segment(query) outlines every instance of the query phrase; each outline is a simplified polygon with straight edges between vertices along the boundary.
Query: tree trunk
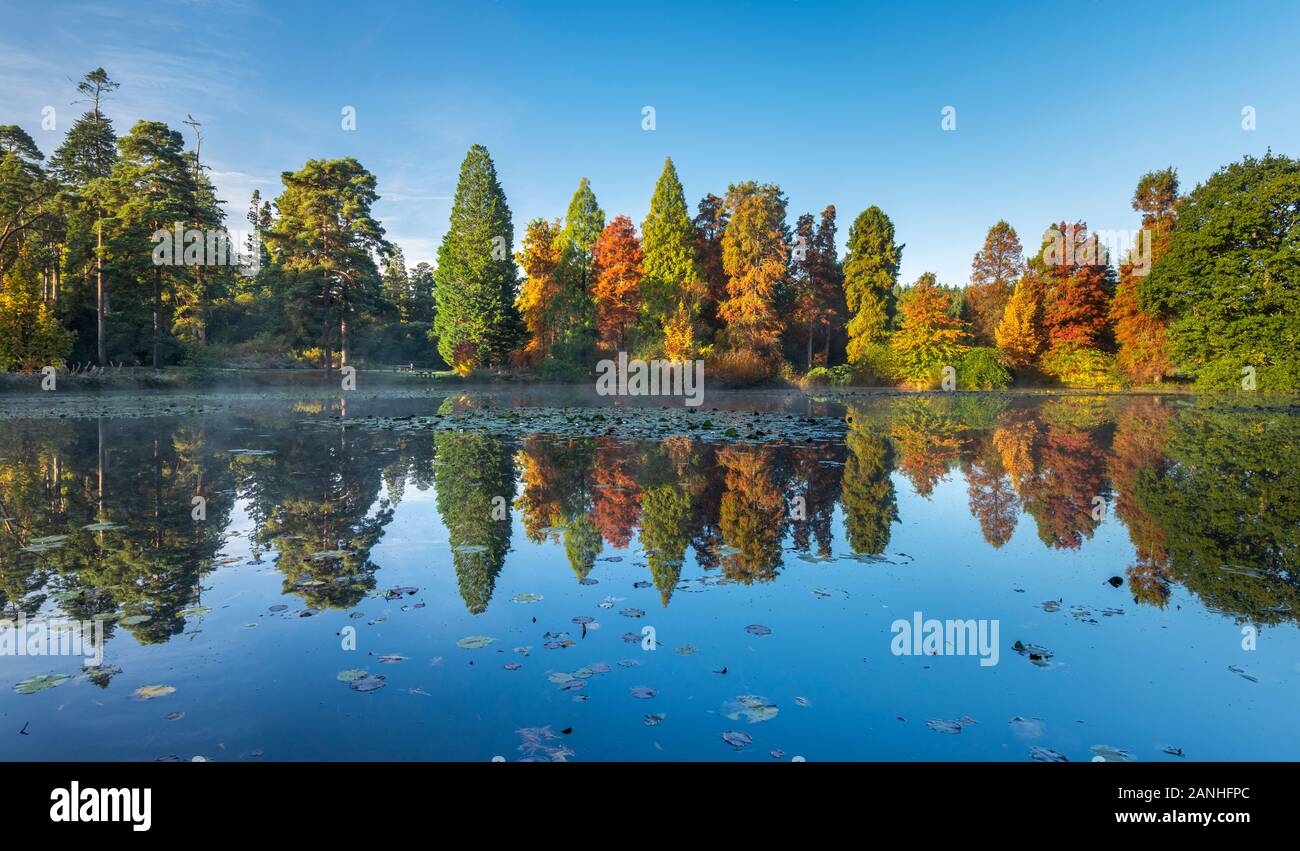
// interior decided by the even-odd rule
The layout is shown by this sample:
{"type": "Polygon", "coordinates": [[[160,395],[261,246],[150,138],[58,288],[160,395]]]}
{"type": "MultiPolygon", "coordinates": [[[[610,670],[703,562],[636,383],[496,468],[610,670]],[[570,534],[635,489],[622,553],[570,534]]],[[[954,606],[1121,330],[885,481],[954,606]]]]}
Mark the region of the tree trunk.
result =
{"type": "Polygon", "coordinates": [[[106,298],[103,273],[103,247],[102,220],[98,220],[97,225],[96,277],[97,288],[96,292],[97,356],[100,367],[107,366],[105,330],[106,298]]]}
{"type": "Polygon", "coordinates": [[[161,278],[162,274],[161,267],[155,267],[153,296],[154,300],[153,307],[153,341],[152,362],[154,370],[161,369],[160,347],[161,335],[161,305],[162,289],[161,278]]]}
{"type": "Polygon", "coordinates": [[[345,367],[349,365],[349,349],[347,328],[346,311],[340,311],[340,366],[345,367]]]}

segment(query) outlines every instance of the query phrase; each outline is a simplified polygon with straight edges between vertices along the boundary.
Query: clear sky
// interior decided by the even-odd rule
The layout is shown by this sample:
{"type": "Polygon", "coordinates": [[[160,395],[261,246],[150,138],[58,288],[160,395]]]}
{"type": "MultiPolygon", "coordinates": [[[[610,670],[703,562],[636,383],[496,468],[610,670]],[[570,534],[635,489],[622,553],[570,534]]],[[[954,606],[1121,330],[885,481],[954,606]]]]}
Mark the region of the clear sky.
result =
{"type": "Polygon", "coordinates": [[[665,155],[674,157],[693,210],[700,196],[744,179],[779,183],[790,197],[790,219],[833,203],[839,209],[841,246],[854,215],[875,203],[894,219],[904,250],[902,280],[933,270],[947,283],[964,283],[988,225],[1006,217],[1031,245],[1053,219],[1085,219],[1094,230],[1137,227],[1129,199],[1142,172],[1173,164],[1188,191],[1225,162],[1266,151],[1300,155],[1300,2],[1055,3],[643,2],[258,2],[195,0],[167,3],[0,0],[0,122],[23,125],[48,155],[83,106],[73,106],[75,79],[101,65],[123,85],[106,109],[121,133],[143,117],[182,129],[187,112],[202,122],[204,159],[239,229],[251,189],[278,195],[280,174],[311,159],[353,155],[379,177],[378,216],[409,262],[432,261],[447,219],[460,161],[474,142],[491,150],[520,235],[529,218],[561,216],[581,177],[588,177],[608,218],[624,212],[640,225],[665,155]],[[57,108],[57,130],[41,130],[41,109],[57,108]],[[356,108],[356,130],[341,129],[341,109],[356,108]],[[942,110],[956,109],[956,130],[941,129],[942,110]],[[656,129],[642,130],[644,106],[655,107],[656,129]],[[1242,109],[1255,107],[1256,130],[1243,130],[1242,109]]]}

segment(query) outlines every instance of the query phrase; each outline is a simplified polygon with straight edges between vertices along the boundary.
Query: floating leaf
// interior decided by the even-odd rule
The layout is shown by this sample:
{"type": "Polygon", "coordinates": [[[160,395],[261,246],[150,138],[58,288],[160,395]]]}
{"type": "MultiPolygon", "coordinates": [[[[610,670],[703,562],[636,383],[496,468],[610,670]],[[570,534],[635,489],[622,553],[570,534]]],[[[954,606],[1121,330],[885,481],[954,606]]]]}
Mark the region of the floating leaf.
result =
{"type": "Polygon", "coordinates": [[[766,698],[754,695],[742,695],[737,698],[735,703],[726,706],[726,717],[732,720],[739,720],[742,716],[751,724],[770,720],[776,717],[779,711],[777,706],[768,702],[766,698]]]}
{"type": "Polygon", "coordinates": [[[367,675],[351,681],[349,687],[356,691],[365,693],[374,691],[380,688],[384,687],[386,678],[382,675],[367,675]]]}
{"type": "Polygon", "coordinates": [[[652,713],[645,715],[643,721],[646,726],[655,726],[662,722],[667,716],[663,713],[652,713]]]}
{"type": "Polygon", "coordinates": [[[639,699],[649,699],[655,697],[657,693],[655,689],[647,686],[638,685],[631,687],[630,691],[633,697],[639,699]]]}
{"type": "Polygon", "coordinates": [[[769,635],[773,632],[769,627],[759,624],[752,624],[745,627],[745,631],[756,636],[765,636],[769,635]]]}
{"type": "Polygon", "coordinates": [[[753,740],[751,736],[741,731],[728,730],[722,733],[722,737],[724,741],[736,750],[740,750],[751,744],[753,740]]]}
{"type": "Polygon", "coordinates": [[[138,688],[134,693],[134,697],[144,700],[154,699],[172,694],[177,690],[174,687],[166,685],[148,685],[138,688]]]}
{"type": "Polygon", "coordinates": [[[152,615],[142,614],[121,618],[120,623],[125,626],[133,626],[147,622],[152,619],[152,615]]]}
{"type": "Polygon", "coordinates": [[[459,647],[463,649],[479,649],[487,646],[497,639],[479,635],[473,635],[462,638],[456,642],[459,647]]]}
{"type": "Polygon", "coordinates": [[[16,694],[31,694],[55,687],[72,677],[65,675],[37,675],[26,679],[16,684],[13,689],[16,694]]]}
{"type": "Polygon", "coordinates": [[[1029,750],[1030,756],[1034,761],[1045,762],[1056,762],[1063,763],[1069,761],[1067,757],[1057,751],[1047,748],[1039,746],[1031,746],[1029,750]]]}
{"type": "Polygon", "coordinates": [[[366,676],[369,672],[364,669],[345,669],[337,673],[337,680],[345,682],[351,682],[366,676]]]}
{"type": "Polygon", "coordinates": [[[1094,756],[1099,757],[1104,761],[1109,762],[1129,762],[1133,760],[1133,755],[1124,750],[1107,745],[1094,745],[1091,749],[1094,756]]]}
{"type": "Polygon", "coordinates": [[[960,734],[962,731],[962,725],[956,721],[939,719],[934,719],[926,721],[926,726],[933,731],[945,734],[960,734]]]}
{"type": "Polygon", "coordinates": [[[522,593],[514,596],[513,598],[513,602],[520,603],[530,603],[539,602],[544,599],[543,595],[531,593],[522,593]]]}

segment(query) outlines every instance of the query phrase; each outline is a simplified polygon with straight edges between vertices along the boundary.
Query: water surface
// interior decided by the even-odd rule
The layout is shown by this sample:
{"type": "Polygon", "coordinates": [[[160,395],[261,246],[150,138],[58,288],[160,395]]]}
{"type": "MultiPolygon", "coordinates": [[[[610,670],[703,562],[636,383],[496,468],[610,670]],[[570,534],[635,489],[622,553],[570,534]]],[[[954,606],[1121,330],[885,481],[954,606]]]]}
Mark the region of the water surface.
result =
{"type": "Polygon", "coordinates": [[[717,429],[624,438],[616,418],[659,418],[654,408],[589,411],[541,434],[510,414],[560,399],[553,390],[438,395],[235,399],[207,407],[190,399],[121,417],[130,405],[27,409],[0,421],[0,600],[8,617],[100,619],[106,626],[105,666],[90,676],[75,657],[0,656],[0,757],[7,759],[537,759],[906,760],[1130,757],[1134,759],[1300,759],[1293,721],[1300,665],[1296,561],[1300,534],[1300,419],[1291,406],[1254,407],[1182,397],[868,396],[813,400],[796,393],[709,397],[708,406],[757,411],[750,426],[724,438],[717,429]],[[996,665],[971,654],[895,655],[891,624],[918,617],[997,624],[996,665]],[[501,429],[405,418],[460,411],[505,413],[501,429]],[[12,687],[39,675],[69,675],[55,686],[24,694],[12,687]],[[763,423],[809,415],[808,433],[763,423]],[[175,690],[146,700],[137,690],[150,685],[175,690]]]}

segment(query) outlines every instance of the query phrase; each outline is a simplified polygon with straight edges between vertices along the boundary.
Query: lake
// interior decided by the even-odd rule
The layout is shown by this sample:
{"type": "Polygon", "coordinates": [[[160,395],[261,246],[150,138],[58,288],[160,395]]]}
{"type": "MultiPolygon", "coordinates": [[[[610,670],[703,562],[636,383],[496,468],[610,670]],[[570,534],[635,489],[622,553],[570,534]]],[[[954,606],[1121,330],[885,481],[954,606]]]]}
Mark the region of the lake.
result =
{"type": "Polygon", "coordinates": [[[1138,395],[709,393],[700,409],[620,404],[559,387],[444,391],[13,397],[0,401],[0,603],[26,636],[100,624],[103,664],[85,668],[79,655],[0,655],[0,757],[9,760],[903,760],[1300,760],[1300,738],[1291,730],[1299,683],[1300,411],[1293,399],[1138,395]]]}

